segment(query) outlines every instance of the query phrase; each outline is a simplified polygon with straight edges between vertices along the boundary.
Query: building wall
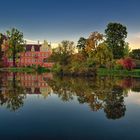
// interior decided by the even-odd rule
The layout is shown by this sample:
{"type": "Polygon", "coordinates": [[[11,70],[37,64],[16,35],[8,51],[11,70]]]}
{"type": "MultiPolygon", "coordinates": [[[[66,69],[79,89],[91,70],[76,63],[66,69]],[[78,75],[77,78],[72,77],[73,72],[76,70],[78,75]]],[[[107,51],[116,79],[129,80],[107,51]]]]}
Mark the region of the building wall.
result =
{"type": "MultiPolygon", "coordinates": [[[[42,51],[40,48],[43,46],[39,44],[27,44],[25,47],[25,52],[20,53],[20,57],[18,63],[17,61],[17,66],[21,67],[26,66],[33,66],[33,65],[37,66],[48,67],[48,68],[52,67],[54,63],[48,62],[47,63],[48,56],[49,58],[51,54],[51,50],[42,51]]],[[[6,58],[8,57],[4,57],[4,59],[3,59],[5,67],[12,67],[13,65],[13,61],[9,59],[6,58]]]]}
{"type": "Polygon", "coordinates": [[[48,59],[49,56],[50,58],[51,52],[52,51],[41,52],[37,51],[39,52],[33,52],[27,51],[29,52],[24,52],[20,54],[20,57],[19,64],[17,65],[22,66],[26,66],[39,65],[43,67],[52,67],[53,63],[48,62],[44,61],[48,59]]]}

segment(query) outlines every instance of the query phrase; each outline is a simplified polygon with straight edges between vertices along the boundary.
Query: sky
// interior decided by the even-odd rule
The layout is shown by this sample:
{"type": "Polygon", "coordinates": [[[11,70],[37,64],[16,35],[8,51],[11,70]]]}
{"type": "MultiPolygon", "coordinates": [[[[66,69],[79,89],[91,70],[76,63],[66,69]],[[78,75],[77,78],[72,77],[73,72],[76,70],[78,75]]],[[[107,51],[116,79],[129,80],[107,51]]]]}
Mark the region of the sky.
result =
{"type": "Polygon", "coordinates": [[[30,42],[35,41],[39,41],[48,40],[48,42],[57,43],[63,40],[72,40],[76,42],[81,36],[87,38],[91,32],[98,31],[103,33],[106,27],[109,22],[118,22],[126,26],[128,31],[128,36],[127,40],[132,48],[140,48],[140,8],[140,0],[7,0],[3,0],[0,4],[0,32],[4,33],[5,31],[14,27],[18,29],[24,33],[24,38],[30,42]]]}

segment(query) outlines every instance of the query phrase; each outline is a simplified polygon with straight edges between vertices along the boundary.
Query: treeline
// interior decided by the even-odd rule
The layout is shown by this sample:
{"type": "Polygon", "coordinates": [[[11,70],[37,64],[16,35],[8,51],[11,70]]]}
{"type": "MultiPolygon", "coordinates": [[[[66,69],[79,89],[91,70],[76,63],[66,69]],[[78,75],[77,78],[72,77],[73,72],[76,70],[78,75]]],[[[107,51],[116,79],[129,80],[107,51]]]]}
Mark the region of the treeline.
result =
{"type": "Polygon", "coordinates": [[[127,37],[127,27],[119,23],[109,23],[106,28],[103,34],[96,31],[91,33],[88,38],[80,37],[75,47],[74,42],[66,40],[62,41],[57,48],[53,49],[53,52],[51,58],[49,59],[55,62],[56,62],[53,68],[53,72],[54,71],[61,74],[84,75],[93,75],[95,74],[97,69],[101,67],[107,68],[110,69],[114,68],[119,69],[124,69],[131,70],[136,66],[134,61],[131,59],[139,59],[140,55],[140,51],[138,50],[134,50],[130,51],[129,43],[125,41],[127,37]]]}

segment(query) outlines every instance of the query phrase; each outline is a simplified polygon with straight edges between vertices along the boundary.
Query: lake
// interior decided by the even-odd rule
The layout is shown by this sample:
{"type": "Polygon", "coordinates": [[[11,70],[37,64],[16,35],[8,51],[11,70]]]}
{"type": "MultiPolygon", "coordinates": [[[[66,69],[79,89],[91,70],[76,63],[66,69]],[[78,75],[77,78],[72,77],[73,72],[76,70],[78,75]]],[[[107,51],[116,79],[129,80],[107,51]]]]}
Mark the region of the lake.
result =
{"type": "Polygon", "coordinates": [[[117,139],[130,140],[134,139],[136,140],[140,140],[139,127],[140,129],[140,78],[133,78],[129,77],[125,78],[117,77],[110,77],[79,78],[61,77],[54,76],[50,73],[46,73],[40,74],[34,73],[30,74],[22,73],[0,73],[0,139],[5,140],[25,140],[29,139],[38,140],[85,140],[119,140],[117,139]]]}

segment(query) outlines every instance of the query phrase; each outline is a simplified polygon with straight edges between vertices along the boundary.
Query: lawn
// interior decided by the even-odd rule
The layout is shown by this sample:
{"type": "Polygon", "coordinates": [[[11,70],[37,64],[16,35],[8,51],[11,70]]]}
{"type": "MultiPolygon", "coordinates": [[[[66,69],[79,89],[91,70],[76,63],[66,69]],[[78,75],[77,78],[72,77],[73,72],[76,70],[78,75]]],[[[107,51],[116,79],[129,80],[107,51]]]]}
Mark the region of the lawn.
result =
{"type": "Polygon", "coordinates": [[[109,75],[116,76],[122,76],[126,77],[127,76],[136,77],[140,77],[140,69],[134,69],[130,71],[122,69],[123,70],[112,69],[100,68],[97,70],[97,74],[101,76],[105,76],[109,75]]]}

